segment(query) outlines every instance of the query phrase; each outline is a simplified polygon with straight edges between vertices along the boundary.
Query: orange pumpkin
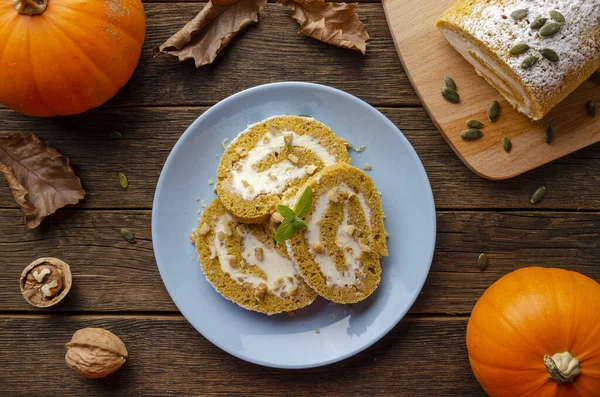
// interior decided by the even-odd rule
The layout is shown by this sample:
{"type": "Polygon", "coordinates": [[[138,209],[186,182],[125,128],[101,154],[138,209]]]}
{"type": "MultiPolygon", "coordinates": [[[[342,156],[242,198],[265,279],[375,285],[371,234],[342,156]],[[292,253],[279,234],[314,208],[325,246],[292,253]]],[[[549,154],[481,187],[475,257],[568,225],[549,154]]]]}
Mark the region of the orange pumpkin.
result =
{"type": "Polygon", "coordinates": [[[530,267],[515,271],[503,277],[491,286],[476,303],[467,327],[467,346],[472,370],[485,391],[492,397],[585,397],[600,396],[600,284],[581,274],[561,269],[530,267]]]}
{"type": "Polygon", "coordinates": [[[0,102],[20,113],[37,116],[70,115],[80,113],[100,105],[112,97],[130,78],[138,62],[145,34],[145,16],[141,0],[0,0],[0,102]]]}

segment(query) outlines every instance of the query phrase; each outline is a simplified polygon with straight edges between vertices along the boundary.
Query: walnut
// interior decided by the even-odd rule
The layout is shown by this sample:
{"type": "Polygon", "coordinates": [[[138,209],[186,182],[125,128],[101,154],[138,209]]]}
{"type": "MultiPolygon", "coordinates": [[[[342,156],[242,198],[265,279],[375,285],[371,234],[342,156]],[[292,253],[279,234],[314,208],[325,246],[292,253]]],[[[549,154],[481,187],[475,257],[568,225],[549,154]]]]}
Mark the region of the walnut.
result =
{"type": "Polygon", "coordinates": [[[262,261],[264,257],[264,253],[263,248],[258,247],[256,248],[255,249],[255,256],[257,260],[262,261]]]}
{"type": "Polygon", "coordinates": [[[265,298],[268,291],[267,285],[264,283],[260,283],[255,290],[254,295],[255,299],[259,301],[263,300],[265,298]]]}
{"type": "Polygon", "coordinates": [[[315,242],[317,243],[312,244],[311,249],[312,247],[313,251],[319,254],[323,253],[325,250],[325,248],[323,244],[319,242],[315,242]]]}
{"type": "Polygon", "coordinates": [[[118,370],[125,362],[128,355],[126,348],[122,340],[112,333],[104,329],[98,328],[86,328],[76,331],[70,342],[66,344],[67,351],[65,356],[66,362],[70,367],[80,375],[87,378],[102,378],[118,370]]]}
{"type": "Polygon", "coordinates": [[[52,306],[60,302],[69,293],[72,283],[72,277],[69,265],[59,259],[47,257],[45,258],[40,258],[33,262],[23,270],[20,280],[21,292],[27,302],[36,307],[43,308],[52,306]]]}
{"type": "Polygon", "coordinates": [[[284,140],[284,142],[286,146],[291,145],[293,140],[293,133],[291,132],[286,132],[283,134],[284,140]]]}

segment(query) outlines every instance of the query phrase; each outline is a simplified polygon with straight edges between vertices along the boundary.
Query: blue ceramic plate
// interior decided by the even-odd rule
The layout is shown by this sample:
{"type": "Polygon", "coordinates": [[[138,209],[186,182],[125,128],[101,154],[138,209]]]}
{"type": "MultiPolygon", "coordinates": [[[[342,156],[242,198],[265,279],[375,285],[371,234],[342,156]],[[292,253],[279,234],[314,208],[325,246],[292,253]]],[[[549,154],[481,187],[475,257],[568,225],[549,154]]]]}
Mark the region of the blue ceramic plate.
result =
{"type": "Polygon", "coordinates": [[[152,216],[152,236],[157,264],[166,288],[182,314],[205,337],[217,346],[236,357],[261,365],[283,368],[304,368],[320,366],[347,358],[369,347],[392,329],[406,313],[420,292],[429,270],[435,246],[436,220],[433,196],[424,168],[412,146],[395,125],[373,107],[351,95],[329,87],[306,83],[275,83],[249,89],[227,98],[207,111],[186,130],[171,152],[162,170],[155,194],[152,216]],[[389,257],[382,259],[382,281],[375,293],[366,300],[351,307],[329,303],[320,299],[291,317],[286,314],[269,316],[245,310],[222,298],[204,278],[194,248],[189,239],[190,231],[197,226],[202,199],[208,204],[216,197],[207,180],[213,180],[222,150],[221,142],[226,138],[232,139],[249,125],[271,116],[307,114],[329,126],[333,131],[356,147],[366,145],[367,149],[361,153],[351,152],[354,165],[372,164],[371,175],[381,194],[389,240],[389,257]]]}

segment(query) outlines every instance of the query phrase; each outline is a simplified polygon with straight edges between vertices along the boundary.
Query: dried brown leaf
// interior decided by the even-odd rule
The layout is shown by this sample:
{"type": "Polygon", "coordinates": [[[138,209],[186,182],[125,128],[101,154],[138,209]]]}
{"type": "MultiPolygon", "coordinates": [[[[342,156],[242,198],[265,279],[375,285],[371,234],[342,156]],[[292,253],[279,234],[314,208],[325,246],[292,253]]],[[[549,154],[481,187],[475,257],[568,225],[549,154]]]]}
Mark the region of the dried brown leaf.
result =
{"type": "Polygon", "coordinates": [[[268,0],[211,0],[197,16],[158,48],[158,52],[174,55],[181,61],[189,59],[194,59],[197,68],[212,63],[220,51],[226,47],[236,34],[247,26],[258,21],[258,15],[263,9],[268,0]]]}
{"type": "Polygon", "coordinates": [[[70,167],[68,158],[62,155],[46,142],[42,142],[34,133],[24,137],[20,132],[9,136],[0,137],[0,172],[5,176],[12,191],[15,200],[22,209],[25,216],[25,221],[28,228],[34,228],[38,226],[42,219],[68,204],[74,204],[84,197],[85,193],[78,178],[70,167]]]}
{"type": "Polygon", "coordinates": [[[351,4],[336,2],[326,2],[323,0],[277,0],[277,2],[293,10],[292,16],[300,25],[299,33],[303,34],[321,41],[341,47],[360,51],[365,54],[367,41],[369,37],[364,24],[360,21],[358,16],[354,11],[356,4],[351,4]]]}

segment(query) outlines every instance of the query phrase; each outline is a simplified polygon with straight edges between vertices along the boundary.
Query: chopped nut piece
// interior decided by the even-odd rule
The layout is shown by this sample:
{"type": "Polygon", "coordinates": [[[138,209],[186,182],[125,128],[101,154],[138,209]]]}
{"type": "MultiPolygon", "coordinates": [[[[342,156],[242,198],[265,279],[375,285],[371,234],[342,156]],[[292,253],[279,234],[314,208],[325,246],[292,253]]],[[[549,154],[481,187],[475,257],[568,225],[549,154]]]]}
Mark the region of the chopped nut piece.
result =
{"type": "Polygon", "coordinates": [[[270,140],[268,136],[264,136],[263,139],[263,143],[267,144],[267,142],[268,144],[270,140]]]}
{"type": "Polygon", "coordinates": [[[232,231],[229,225],[227,224],[226,223],[223,227],[223,231],[225,235],[229,237],[230,236],[232,235],[232,231]]]}
{"type": "Polygon", "coordinates": [[[205,235],[209,232],[211,228],[210,227],[207,223],[203,223],[198,230],[198,233],[203,236],[205,235]]]}
{"type": "Polygon", "coordinates": [[[293,140],[293,133],[291,132],[286,132],[282,135],[284,136],[284,141],[285,145],[291,145],[293,140]]]}
{"type": "Polygon", "coordinates": [[[227,255],[227,257],[226,258],[229,264],[234,267],[238,264],[238,260],[236,256],[232,255],[227,255]]]}
{"type": "Polygon", "coordinates": [[[196,229],[193,229],[190,234],[190,240],[191,244],[195,245],[196,243],[197,236],[196,229]]]}
{"type": "Polygon", "coordinates": [[[351,146],[349,142],[350,141],[345,140],[347,139],[341,138],[340,139],[344,146],[348,148],[349,147],[351,146]]]}
{"type": "Polygon", "coordinates": [[[367,253],[371,252],[371,248],[367,245],[360,243],[359,246],[361,250],[363,253],[367,253]]]}
{"type": "Polygon", "coordinates": [[[257,260],[262,261],[264,259],[264,255],[263,248],[258,247],[256,248],[255,249],[255,256],[257,260]]]}
{"type": "Polygon", "coordinates": [[[271,216],[271,222],[275,223],[279,223],[284,222],[282,221],[286,219],[278,212],[274,212],[271,216]]]}
{"type": "Polygon", "coordinates": [[[210,179],[209,178],[208,183],[209,185],[213,185],[214,184],[214,180],[210,179]]]}
{"type": "Polygon", "coordinates": [[[319,242],[315,242],[317,243],[313,243],[311,249],[312,247],[313,251],[320,254],[324,252],[325,250],[325,248],[323,244],[319,242]]]}
{"type": "Polygon", "coordinates": [[[254,295],[255,298],[259,301],[263,300],[265,298],[268,291],[267,285],[264,283],[260,283],[255,290],[254,295]]]}
{"type": "Polygon", "coordinates": [[[289,296],[295,296],[298,291],[298,286],[297,284],[293,284],[288,290],[287,292],[289,296]]]}
{"type": "Polygon", "coordinates": [[[370,171],[372,170],[372,166],[369,164],[364,164],[362,168],[364,168],[362,169],[366,171],[370,171]]]}
{"type": "Polygon", "coordinates": [[[216,249],[212,243],[209,247],[210,252],[210,256],[209,259],[215,259],[217,256],[216,249]]]}
{"type": "Polygon", "coordinates": [[[285,284],[284,279],[281,277],[277,277],[274,283],[274,290],[278,290],[282,288],[285,284]]]}
{"type": "Polygon", "coordinates": [[[247,188],[249,185],[249,183],[245,180],[241,180],[242,185],[247,188]]]}
{"type": "Polygon", "coordinates": [[[242,151],[243,153],[243,148],[238,146],[238,147],[235,148],[235,152],[239,155],[241,155],[242,151]]]}
{"type": "Polygon", "coordinates": [[[225,149],[226,149],[228,145],[227,143],[229,140],[229,138],[225,138],[221,143],[222,148],[225,149]]]}
{"type": "Polygon", "coordinates": [[[254,191],[253,185],[252,187],[251,185],[247,187],[247,189],[249,193],[253,193],[254,191]]]}
{"type": "Polygon", "coordinates": [[[268,131],[272,134],[276,136],[281,134],[281,131],[273,126],[271,125],[268,126],[268,131]]]}
{"type": "Polygon", "coordinates": [[[354,151],[358,153],[362,152],[363,151],[368,147],[366,146],[361,146],[357,148],[353,148],[354,151]]]}
{"type": "Polygon", "coordinates": [[[349,191],[348,192],[348,199],[349,199],[355,196],[357,194],[353,191],[351,190],[349,191]]]}
{"type": "Polygon", "coordinates": [[[333,190],[329,190],[331,191],[328,191],[327,196],[328,200],[331,202],[337,203],[339,200],[337,192],[333,190]]]}
{"type": "Polygon", "coordinates": [[[276,180],[278,179],[276,175],[269,173],[268,176],[271,180],[276,180]]]}
{"type": "Polygon", "coordinates": [[[218,240],[220,241],[224,241],[226,237],[225,233],[221,231],[220,230],[217,234],[218,240]]]}
{"type": "Polygon", "coordinates": [[[316,334],[320,334],[320,328],[316,328],[315,331],[316,334]]]}
{"type": "Polygon", "coordinates": [[[317,166],[313,164],[306,166],[305,169],[308,175],[313,175],[317,169],[317,166]]]}
{"type": "Polygon", "coordinates": [[[290,276],[285,277],[289,280],[287,281],[294,282],[294,278],[290,276]]]}
{"type": "Polygon", "coordinates": [[[231,166],[233,170],[238,171],[242,168],[242,164],[238,162],[237,162],[231,166]]]}
{"type": "Polygon", "coordinates": [[[296,155],[292,154],[290,154],[287,156],[290,161],[295,164],[299,161],[299,159],[296,155]]]}

